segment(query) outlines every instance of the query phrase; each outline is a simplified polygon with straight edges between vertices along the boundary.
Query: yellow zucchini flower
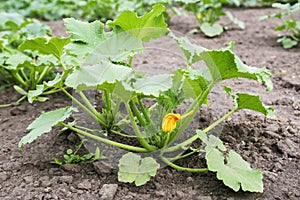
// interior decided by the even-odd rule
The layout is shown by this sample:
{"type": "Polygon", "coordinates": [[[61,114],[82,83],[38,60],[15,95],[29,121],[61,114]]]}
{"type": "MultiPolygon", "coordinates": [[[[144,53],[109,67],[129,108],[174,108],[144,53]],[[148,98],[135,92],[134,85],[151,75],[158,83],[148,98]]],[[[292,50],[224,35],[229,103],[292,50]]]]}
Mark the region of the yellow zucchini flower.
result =
{"type": "Polygon", "coordinates": [[[202,13],[198,13],[197,15],[197,19],[200,20],[202,17],[202,13]]]}
{"type": "Polygon", "coordinates": [[[165,132],[170,132],[174,129],[176,128],[176,123],[177,121],[186,117],[192,114],[194,112],[192,111],[188,113],[187,114],[182,116],[179,114],[170,113],[166,115],[163,119],[162,126],[162,130],[165,132]]]}

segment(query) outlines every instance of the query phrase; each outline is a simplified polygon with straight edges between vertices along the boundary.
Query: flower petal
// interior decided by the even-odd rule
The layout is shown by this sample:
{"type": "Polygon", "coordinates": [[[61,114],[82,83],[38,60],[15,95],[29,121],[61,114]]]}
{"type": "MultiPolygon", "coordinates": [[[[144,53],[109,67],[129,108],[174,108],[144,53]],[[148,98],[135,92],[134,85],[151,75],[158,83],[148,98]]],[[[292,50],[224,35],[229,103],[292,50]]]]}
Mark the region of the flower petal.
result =
{"type": "Polygon", "coordinates": [[[165,132],[170,132],[176,128],[176,123],[180,118],[181,120],[181,115],[179,114],[170,113],[166,115],[163,120],[162,125],[162,130],[165,132]]]}

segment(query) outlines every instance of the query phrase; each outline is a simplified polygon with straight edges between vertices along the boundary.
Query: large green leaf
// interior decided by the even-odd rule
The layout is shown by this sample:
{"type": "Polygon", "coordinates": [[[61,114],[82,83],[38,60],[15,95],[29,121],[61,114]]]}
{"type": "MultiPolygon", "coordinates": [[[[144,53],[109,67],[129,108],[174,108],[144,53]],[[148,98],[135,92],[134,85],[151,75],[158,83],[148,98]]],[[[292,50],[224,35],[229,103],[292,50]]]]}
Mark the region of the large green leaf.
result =
{"type": "Polygon", "coordinates": [[[203,74],[207,72],[208,71],[202,69],[196,70],[191,68],[188,68],[184,69],[180,69],[174,72],[175,76],[173,82],[177,83],[175,82],[183,81],[182,87],[182,91],[184,95],[184,98],[187,99],[191,98],[196,99],[207,87],[210,80],[208,79],[210,78],[209,74],[203,74]]]}
{"type": "Polygon", "coordinates": [[[135,94],[134,91],[128,90],[123,86],[128,84],[124,83],[125,82],[118,82],[115,86],[113,90],[113,96],[114,96],[121,99],[124,102],[129,102],[134,94],[135,94]]]}
{"type": "Polygon", "coordinates": [[[248,109],[260,112],[269,118],[275,118],[274,108],[272,107],[265,106],[261,101],[259,96],[238,93],[237,96],[237,100],[238,108],[241,109],[248,109]]]}
{"type": "Polygon", "coordinates": [[[206,49],[198,45],[194,44],[193,44],[185,37],[180,37],[180,38],[175,36],[172,32],[169,33],[170,37],[171,37],[176,41],[184,55],[185,55],[187,63],[190,65],[199,61],[203,59],[202,58],[200,54],[206,49]]]}
{"type": "Polygon", "coordinates": [[[161,75],[156,75],[148,77],[144,77],[139,79],[133,84],[133,88],[135,92],[140,93],[145,95],[149,95],[153,96],[158,97],[161,92],[166,91],[172,87],[172,74],[159,74],[161,75]]]}
{"type": "Polygon", "coordinates": [[[70,43],[67,47],[68,50],[72,53],[80,57],[84,57],[88,54],[92,52],[95,48],[101,41],[105,40],[104,29],[104,24],[99,21],[95,21],[90,23],[77,20],[73,18],[67,18],[63,20],[67,30],[67,32],[71,34],[71,38],[74,43],[70,43]]]}
{"type": "Polygon", "coordinates": [[[266,117],[271,118],[275,118],[274,108],[273,107],[265,106],[260,99],[260,97],[256,95],[253,95],[241,93],[237,93],[236,95],[232,94],[232,92],[230,88],[225,86],[224,89],[233,99],[235,106],[238,109],[248,109],[256,111],[261,113],[265,115],[266,117]]]}
{"type": "MultiPolygon", "coordinates": [[[[4,66],[8,69],[16,70],[19,65],[22,64],[27,61],[30,63],[32,59],[28,56],[18,51],[17,51],[7,57],[6,64],[9,66],[4,66]]],[[[30,64],[29,64],[30,66],[32,65],[30,64]]]]}
{"type": "Polygon", "coordinates": [[[258,68],[245,65],[238,57],[229,50],[212,50],[210,51],[202,51],[201,56],[205,62],[211,75],[213,82],[217,83],[223,80],[234,78],[244,78],[253,79],[265,84],[270,91],[273,87],[270,77],[270,73],[267,69],[263,68],[258,68]]]}
{"type": "Polygon", "coordinates": [[[104,32],[104,24],[99,21],[98,20],[90,23],[88,22],[84,22],[77,20],[73,18],[67,18],[63,20],[67,30],[67,32],[71,34],[71,38],[75,41],[80,41],[88,44],[91,45],[99,43],[99,41],[103,41],[105,39],[104,32]]]}
{"type": "Polygon", "coordinates": [[[51,54],[49,55],[38,55],[38,59],[36,60],[35,61],[35,65],[40,66],[49,66],[49,65],[53,66],[57,66],[59,65],[59,61],[56,58],[56,57],[51,54]]]}
{"type": "Polygon", "coordinates": [[[215,136],[211,135],[207,136],[203,131],[197,130],[198,136],[206,146],[205,149],[206,154],[205,157],[207,161],[207,165],[209,170],[217,173],[217,178],[223,181],[225,185],[231,188],[235,191],[238,191],[241,187],[243,191],[258,192],[263,192],[263,188],[262,175],[260,171],[251,169],[250,165],[238,154],[235,151],[231,150],[228,152],[226,152],[226,148],[221,140],[215,136]]]}
{"type": "Polygon", "coordinates": [[[216,23],[212,24],[212,25],[206,22],[204,23],[200,26],[201,31],[207,36],[210,37],[214,37],[220,35],[223,31],[223,27],[220,25],[216,23]]]}
{"type": "Polygon", "coordinates": [[[258,192],[263,192],[262,174],[259,170],[255,170],[251,169],[250,165],[238,154],[235,151],[231,150],[227,153],[226,158],[226,165],[225,160],[222,152],[215,148],[207,152],[205,157],[207,161],[208,169],[211,171],[217,172],[217,178],[223,181],[224,184],[231,188],[235,191],[238,191],[241,187],[243,191],[258,192]]]}
{"type": "Polygon", "coordinates": [[[167,27],[167,25],[164,20],[163,13],[165,11],[165,7],[164,6],[160,4],[155,4],[157,5],[154,5],[151,11],[147,13],[140,17],[134,12],[130,11],[124,11],[118,16],[116,20],[108,24],[109,26],[114,27],[118,27],[127,32],[140,39],[144,42],[147,42],[151,40],[151,39],[155,39],[160,37],[164,35],[169,31],[167,27]]]}
{"type": "Polygon", "coordinates": [[[102,61],[101,63],[93,65],[86,65],[74,70],[67,78],[65,82],[66,85],[75,89],[82,90],[80,89],[96,88],[100,85],[104,84],[105,83],[115,83],[116,81],[120,81],[125,79],[132,71],[132,69],[126,66],[111,63],[106,61],[102,61]]]}
{"type": "Polygon", "coordinates": [[[199,138],[206,146],[206,152],[208,152],[213,149],[216,148],[222,151],[226,151],[226,148],[221,140],[217,137],[213,135],[211,135],[207,136],[206,133],[200,130],[196,130],[196,132],[199,138]]]}
{"type": "Polygon", "coordinates": [[[122,156],[122,157],[119,161],[119,165],[118,180],[122,182],[128,182],[130,183],[135,182],[135,185],[138,186],[143,185],[150,180],[151,176],[155,176],[156,174],[158,165],[155,160],[151,157],[142,158],[138,155],[130,152],[122,156]]]}
{"type": "MultiPolygon", "coordinates": [[[[231,49],[215,50],[207,50],[200,46],[190,43],[187,38],[179,38],[171,33],[171,37],[176,41],[184,54],[189,65],[197,62],[203,60],[206,64],[208,70],[211,77],[211,81],[215,84],[223,80],[234,78],[244,78],[253,79],[265,84],[268,90],[272,90],[273,86],[270,77],[270,73],[267,69],[248,66],[241,61],[239,57],[234,54],[231,49]]],[[[204,69],[201,74],[204,74],[207,80],[207,73],[204,69]]]]}
{"type": "Polygon", "coordinates": [[[24,144],[33,142],[36,139],[43,134],[48,132],[51,131],[52,127],[56,125],[60,122],[62,122],[66,119],[75,111],[76,111],[76,108],[70,107],[64,107],[66,108],[62,108],[52,111],[43,113],[28,126],[27,129],[31,131],[28,134],[22,138],[18,145],[18,146],[21,150],[24,144]]]}
{"type": "Polygon", "coordinates": [[[143,48],[141,40],[134,37],[125,32],[121,31],[104,32],[104,25],[99,21],[95,21],[90,23],[86,22],[79,21],[72,18],[63,19],[68,32],[69,32],[74,43],[69,44],[67,48],[72,53],[80,57],[84,57],[89,55],[87,62],[94,64],[104,59],[108,59],[116,61],[121,61],[125,59],[129,56],[133,56],[135,53],[142,52],[143,48]]]}
{"type": "Polygon", "coordinates": [[[19,32],[22,35],[26,36],[26,38],[31,38],[43,36],[47,35],[51,32],[51,28],[37,20],[33,19],[26,19],[26,27],[24,22],[21,27],[22,27],[19,32]]]}
{"type": "Polygon", "coordinates": [[[70,39],[68,38],[63,38],[53,37],[49,39],[48,39],[44,37],[36,37],[38,38],[31,39],[27,39],[19,46],[19,50],[23,51],[24,50],[30,50],[34,51],[37,50],[42,54],[46,54],[46,55],[50,54],[54,55],[57,59],[61,59],[60,58],[63,53],[64,46],[68,44],[70,41],[70,39]]]}
{"type": "Polygon", "coordinates": [[[97,63],[104,59],[107,59],[115,61],[123,61],[129,57],[131,57],[138,53],[142,52],[144,49],[143,44],[142,46],[142,41],[135,37],[134,37],[127,33],[122,31],[122,32],[115,33],[113,34],[108,38],[101,42],[100,41],[90,54],[86,61],[88,63],[97,63]]]}
{"type": "Polygon", "coordinates": [[[17,27],[21,25],[24,21],[24,20],[23,16],[17,13],[12,13],[0,12],[1,19],[0,23],[0,27],[6,25],[4,24],[11,22],[9,23],[14,23],[17,27]]]}

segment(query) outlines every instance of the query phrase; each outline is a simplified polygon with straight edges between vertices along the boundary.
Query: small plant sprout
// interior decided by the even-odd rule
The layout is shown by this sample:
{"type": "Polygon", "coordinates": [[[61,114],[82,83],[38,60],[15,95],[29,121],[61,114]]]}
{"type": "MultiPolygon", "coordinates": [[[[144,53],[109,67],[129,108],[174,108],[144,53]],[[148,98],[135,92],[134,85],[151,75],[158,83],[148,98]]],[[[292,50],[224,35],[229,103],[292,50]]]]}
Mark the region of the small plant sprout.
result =
{"type": "MultiPolygon", "coordinates": [[[[226,93],[232,97],[234,105],[232,109],[204,129],[195,131],[188,135],[190,124],[196,116],[203,104],[207,103],[209,93],[218,84],[224,80],[240,78],[250,79],[266,85],[267,90],[272,90],[272,83],[270,79],[270,73],[267,69],[248,66],[243,63],[233,51],[233,43],[224,49],[216,50],[209,50],[190,42],[187,38],[175,36],[164,21],[164,15],[165,7],[157,3],[150,11],[141,16],[131,11],[124,11],[115,20],[108,23],[109,31],[104,31],[104,25],[99,21],[89,22],[83,22],[70,18],[64,20],[67,30],[70,34],[70,43],[53,40],[52,42],[60,47],[58,53],[49,46],[47,53],[60,57],[62,52],[69,52],[72,56],[72,61],[63,68],[63,75],[52,88],[61,91],[77,105],[61,108],[56,110],[43,113],[28,126],[29,133],[21,139],[18,146],[21,150],[25,144],[30,143],[40,136],[51,131],[56,126],[67,128],[85,139],[92,139],[106,145],[115,147],[126,151],[118,158],[118,180],[122,182],[134,183],[138,186],[144,184],[155,175],[160,165],[164,164],[180,171],[197,172],[203,172],[212,171],[217,173],[217,178],[223,181],[225,185],[236,191],[240,190],[254,192],[263,192],[262,174],[260,170],[254,169],[233,150],[227,151],[222,141],[217,137],[207,133],[234,113],[242,109],[248,109],[256,111],[270,118],[275,117],[273,108],[264,105],[257,95],[242,93],[234,93],[229,87],[223,86],[226,93]],[[161,37],[168,37],[181,49],[186,61],[186,66],[174,70],[167,74],[149,75],[138,71],[133,61],[136,55],[144,52],[145,48],[143,44],[161,37]],[[204,149],[207,166],[203,168],[194,168],[179,166],[173,161],[199,153],[199,149],[204,149]],[[71,124],[64,121],[80,110],[91,117],[100,127],[98,132],[77,123],[71,124]],[[99,91],[101,107],[94,107],[94,101],[90,101],[86,94],[90,91],[99,91]],[[192,65],[199,62],[205,62],[206,68],[194,69],[192,65]],[[180,112],[179,107],[184,105],[185,114],[180,112]],[[187,152],[192,143],[195,150],[187,152]],[[69,93],[71,89],[75,90],[73,94],[69,93]],[[195,140],[199,146],[195,148],[195,140]],[[184,104],[188,101],[193,103],[184,104]]],[[[37,40],[36,44],[44,44],[41,46],[35,45],[30,48],[46,48],[44,41],[37,40]]],[[[68,153],[66,158],[71,158],[72,153],[68,153]]],[[[110,157],[109,151],[103,156],[110,157]]]]}
{"type": "Polygon", "coordinates": [[[277,40],[277,42],[282,44],[283,47],[287,49],[292,47],[297,46],[300,40],[300,19],[298,19],[298,21],[296,16],[300,14],[300,4],[299,2],[292,5],[288,3],[283,4],[279,3],[276,3],[272,4],[272,7],[281,9],[286,11],[280,13],[272,14],[266,16],[262,16],[260,19],[262,20],[270,18],[276,18],[280,20],[281,21],[281,25],[277,26],[274,31],[284,31],[285,35],[281,37],[277,40]]]}
{"type": "MultiPolygon", "coordinates": [[[[226,12],[224,11],[222,6],[227,3],[227,4],[232,2],[228,0],[221,1],[217,0],[201,1],[196,0],[194,1],[182,1],[183,7],[184,5],[185,10],[192,12],[197,20],[199,24],[201,32],[203,32],[206,36],[211,37],[215,37],[219,35],[225,30],[226,30],[228,25],[234,24],[238,25],[241,29],[245,29],[245,24],[241,21],[234,17],[231,12],[227,11],[226,12]],[[219,22],[219,21],[222,16],[224,16],[228,17],[231,22],[232,23],[222,26],[219,22]]],[[[235,1],[234,1],[234,3],[239,3],[235,1]]]]}
{"type": "Polygon", "coordinates": [[[78,155],[78,151],[82,148],[83,145],[86,140],[83,139],[80,143],[80,144],[75,146],[75,151],[74,151],[71,149],[67,149],[66,154],[62,157],[64,157],[64,160],[58,159],[59,158],[54,158],[53,164],[61,165],[65,164],[84,163],[88,163],[93,162],[100,159],[104,159],[105,157],[102,155],[101,154],[100,149],[97,147],[95,151],[95,153],[88,153],[82,156],[78,155]]]}

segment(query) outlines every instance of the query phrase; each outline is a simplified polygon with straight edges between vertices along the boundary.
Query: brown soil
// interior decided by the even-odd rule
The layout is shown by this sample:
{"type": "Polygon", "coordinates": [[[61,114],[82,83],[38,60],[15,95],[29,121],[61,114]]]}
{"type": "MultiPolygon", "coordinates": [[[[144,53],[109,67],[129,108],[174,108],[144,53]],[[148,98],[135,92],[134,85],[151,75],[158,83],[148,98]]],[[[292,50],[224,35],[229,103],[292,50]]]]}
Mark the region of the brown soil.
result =
{"type": "MultiPolygon", "coordinates": [[[[57,130],[44,135],[33,143],[25,146],[22,152],[18,151],[17,144],[26,133],[26,128],[42,111],[46,111],[72,104],[63,94],[57,94],[51,97],[51,101],[43,103],[35,103],[31,105],[26,102],[13,107],[0,109],[0,199],[6,200],[11,199],[197,199],[201,200],[222,199],[300,199],[299,177],[300,107],[300,73],[299,69],[300,47],[286,50],[276,43],[279,33],[273,31],[274,27],[280,23],[276,20],[258,21],[258,17],[266,14],[275,12],[275,9],[262,9],[235,9],[231,10],[237,18],[244,21],[247,29],[232,28],[217,38],[210,39],[205,37],[201,34],[189,35],[188,31],[198,26],[193,17],[187,18],[173,17],[170,23],[170,28],[188,36],[195,42],[209,49],[218,49],[226,46],[229,41],[236,41],[235,51],[247,65],[258,66],[266,66],[273,74],[274,91],[267,93],[263,87],[251,81],[239,80],[227,82],[238,90],[262,94],[262,98],[266,105],[274,105],[277,116],[277,120],[267,120],[260,114],[247,111],[240,111],[225,121],[220,137],[233,149],[237,151],[255,168],[261,169],[264,176],[264,193],[234,192],[217,179],[214,173],[193,174],[186,172],[180,172],[168,167],[159,170],[157,175],[142,187],[117,182],[117,172],[106,167],[103,163],[99,162],[93,164],[79,165],[70,164],[60,167],[50,163],[54,157],[61,158],[65,151],[79,142],[73,134],[56,135],[57,130]]],[[[16,100],[20,96],[10,89],[0,92],[1,97],[0,104],[16,100]]],[[[183,160],[186,165],[196,167],[203,164],[196,156],[183,160]]],[[[64,29],[61,22],[52,22],[55,34],[64,35],[64,29]]]]}

